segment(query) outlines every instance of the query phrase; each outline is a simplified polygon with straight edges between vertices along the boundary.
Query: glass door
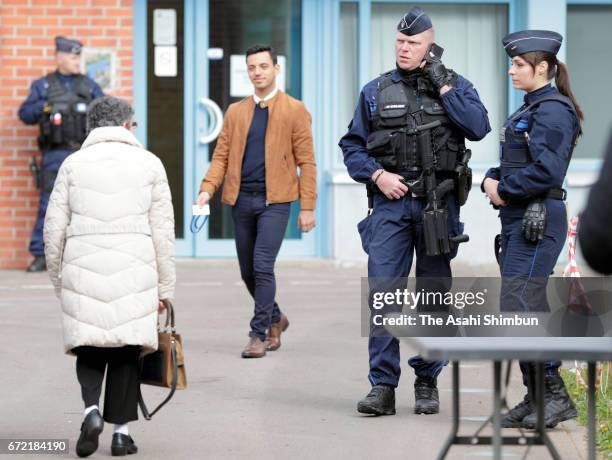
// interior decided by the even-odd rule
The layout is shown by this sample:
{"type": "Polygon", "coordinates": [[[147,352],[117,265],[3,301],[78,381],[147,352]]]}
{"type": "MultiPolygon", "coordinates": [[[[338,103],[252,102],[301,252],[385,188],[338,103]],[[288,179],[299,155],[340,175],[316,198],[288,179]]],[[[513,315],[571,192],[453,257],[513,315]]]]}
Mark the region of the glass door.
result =
{"type": "MultiPolygon", "coordinates": [[[[251,95],[252,87],[246,73],[245,52],[250,46],[260,43],[273,45],[277,52],[282,73],[277,80],[280,89],[301,100],[302,57],[302,9],[301,0],[280,0],[276,2],[265,0],[209,0],[205,11],[205,2],[196,2],[196,20],[199,25],[197,34],[207,31],[206,36],[197,37],[201,42],[201,51],[196,50],[196,56],[205,58],[197,65],[204,78],[196,78],[196,92],[201,92],[201,98],[210,100],[225,112],[229,105],[251,95]]],[[[206,227],[195,239],[195,255],[205,257],[235,257],[234,230],[230,207],[221,203],[222,186],[211,200],[211,214],[206,227]]],[[[314,255],[314,237],[302,234],[296,225],[299,212],[299,202],[292,204],[291,216],[280,255],[301,256],[314,255]]],[[[210,163],[217,142],[213,141],[205,145],[200,143],[197,148],[196,169],[202,173],[197,179],[196,188],[210,163]]],[[[209,113],[199,107],[196,118],[199,130],[209,127],[209,113]]]]}
{"type": "MultiPolygon", "coordinates": [[[[193,30],[185,19],[191,6],[188,1],[178,0],[150,0],[137,3],[138,14],[146,15],[146,122],[142,124],[137,110],[136,119],[144,126],[147,148],[161,159],[165,167],[171,189],[175,220],[175,230],[177,241],[177,256],[193,256],[193,237],[189,231],[190,215],[186,214],[184,204],[189,201],[193,181],[189,174],[192,169],[190,142],[191,132],[187,110],[189,104],[185,96],[189,91],[189,72],[187,51],[193,41],[193,30]]],[[[136,93],[141,88],[136,87],[136,93]]]]}
{"type": "MultiPolygon", "coordinates": [[[[221,204],[222,187],[211,200],[211,214],[205,227],[196,236],[190,232],[191,208],[213,155],[216,139],[228,106],[253,93],[246,73],[245,50],[256,43],[270,43],[277,51],[281,68],[279,86],[291,96],[302,99],[302,0],[281,0],[274,2],[263,0],[147,0],[146,5],[146,147],[160,157],[167,171],[174,205],[177,241],[177,255],[187,257],[235,257],[234,232],[230,206],[221,204]]],[[[292,212],[280,256],[311,256],[315,254],[315,239],[313,233],[302,234],[297,227],[298,202],[292,204],[292,212]]]]}

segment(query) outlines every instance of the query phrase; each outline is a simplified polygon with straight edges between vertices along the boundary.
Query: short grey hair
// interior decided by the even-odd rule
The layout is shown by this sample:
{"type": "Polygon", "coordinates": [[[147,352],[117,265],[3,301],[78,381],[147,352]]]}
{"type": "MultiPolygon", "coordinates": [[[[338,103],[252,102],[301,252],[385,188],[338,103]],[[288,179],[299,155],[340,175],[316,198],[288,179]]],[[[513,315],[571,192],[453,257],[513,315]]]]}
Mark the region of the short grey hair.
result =
{"type": "Polygon", "coordinates": [[[96,128],[103,127],[121,126],[130,121],[134,115],[134,111],[128,102],[119,98],[111,96],[104,96],[94,100],[88,107],[87,118],[87,131],[89,132],[96,128]]]}

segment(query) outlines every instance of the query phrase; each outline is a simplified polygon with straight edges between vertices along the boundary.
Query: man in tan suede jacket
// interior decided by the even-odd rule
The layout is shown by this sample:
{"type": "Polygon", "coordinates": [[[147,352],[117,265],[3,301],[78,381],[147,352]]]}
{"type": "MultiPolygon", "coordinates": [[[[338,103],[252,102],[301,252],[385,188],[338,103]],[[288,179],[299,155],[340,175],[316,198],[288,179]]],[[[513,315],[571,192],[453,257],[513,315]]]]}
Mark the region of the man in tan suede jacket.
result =
{"type": "Polygon", "coordinates": [[[268,45],[257,45],[246,51],[248,75],[254,86],[255,94],[229,106],[226,113],[223,128],[218,139],[210,167],[201,185],[196,204],[205,205],[225,179],[221,202],[232,206],[236,245],[242,278],[254,300],[254,315],[250,324],[249,342],[241,354],[245,358],[259,358],[281,346],[280,333],[288,328],[289,322],[275,301],[276,288],[274,266],[289,220],[291,201],[300,200],[299,229],[305,233],[315,227],[314,211],[316,202],[316,170],[311,129],[311,118],[303,103],[278,90],[275,79],[280,70],[274,50],[268,45]]]}

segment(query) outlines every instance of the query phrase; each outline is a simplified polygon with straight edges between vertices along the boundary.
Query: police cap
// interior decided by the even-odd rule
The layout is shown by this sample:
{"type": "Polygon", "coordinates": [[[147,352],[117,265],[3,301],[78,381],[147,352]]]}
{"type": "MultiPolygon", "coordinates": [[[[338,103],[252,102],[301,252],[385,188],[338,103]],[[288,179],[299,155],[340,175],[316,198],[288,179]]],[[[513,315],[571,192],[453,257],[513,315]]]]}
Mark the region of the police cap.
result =
{"type": "Polygon", "coordinates": [[[559,34],[553,31],[541,30],[525,30],[508,34],[502,39],[502,43],[507,53],[511,58],[528,52],[537,51],[549,52],[556,55],[560,48],[562,43],[563,37],[559,34]]]}
{"type": "Polygon", "coordinates": [[[398,31],[406,35],[410,36],[418,34],[432,28],[432,22],[428,15],[419,7],[412,7],[410,11],[403,16],[397,27],[398,31]]]}
{"type": "Polygon", "coordinates": [[[63,52],[76,54],[80,54],[83,46],[81,42],[61,36],[55,37],[56,52],[63,52]]]}

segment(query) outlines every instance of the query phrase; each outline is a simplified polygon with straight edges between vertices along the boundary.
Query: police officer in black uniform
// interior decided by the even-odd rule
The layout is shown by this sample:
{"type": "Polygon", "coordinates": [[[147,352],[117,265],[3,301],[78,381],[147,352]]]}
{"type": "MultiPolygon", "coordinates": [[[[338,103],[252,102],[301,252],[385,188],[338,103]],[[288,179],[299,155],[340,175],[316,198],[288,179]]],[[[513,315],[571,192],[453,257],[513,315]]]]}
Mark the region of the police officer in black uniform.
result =
{"type": "MultiPolygon", "coordinates": [[[[421,286],[429,290],[443,290],[449,286],[418,285],[428,278],[451,280],[450,263],[462,238],[463,226],[459,219],[459,207],[464,204],[471,186],[471,172],[467,166],[470,154],[465,145],[465,139],[481,140],[490,130],[487,112],[472,84],[465,78],[444,66],[441,60],[441,49],[433,45],[434,35],[431,20],[421,8],[413,7],[398,24],[395,44],[396,68],[371,81],[362,89],[354,116],[340,144],[348,171],[353,179],[367,185],[373,212],[358,225],[364,248],[368,254],[368,274],[371,291],[389,292],[402,287],[416,254],[417,292],[421,286]]],[[[395,392],[400,376],[399,341],[372,323],[370,327],[369,354],[371,392],[357,405],[358,412],[377,415],[395,415],[395,392]]],[[[440,410],[436,381],[446,361],[427,361],[416,355],[408,361],[415,372],[415,414],[435,414],[440,410]]],[[[393,305],[392,309],[401,311],[402,305],[393,305]]]]}
{"type": "Polygon", "coordinates": [[[80,56],[82,44],[78,41],[59,36],[55,38],[57,70],[35,81],[31,87],[30,93],[19,109],[19,118],[28,125],[39,124],[40,130],[38,144],[42,154],[42,168],[39,172],[35,159],[32,160],[32,167],[35,172],[37,185],[41,190],[37,219],[33,230],[29,250],[35,258],[26,271],[31,272],[46,270],[43,241],[43,227],[47,205],[57,173],[62,163],[67,156],[79,149],[86,136],[86,115],[88,104],[94,99],[104,95],[98,84],[86,76],[80,74],[80,56]]]}
{"type": "MultiPolygon", "coordinates": [[[[562,36],[554,31],[538,30],[526,30],[508,34],[503,40],[503,46],[512,63],[508,72],[515,88],[525,91],[524,104],[506,120],[501,132],[501,152],[500,165],[488,170],[481,188],[499,211],[501,223],[501,253],[500,264],[502,276],[501,309],[508,311],[547,311],[546,285],[564,245],[567,233],[566,192],[562,188],[575,145],[581,130],[582,112],[570,88],[567,68],[556,56],[561,46],[562,36]],[[554,77],[556,86],[550,85],[554,77]]],[[[549,361],[544,364],[545,376],[545,424],[549,428],[578,415],[559,373],[560,361],[549,361]]],[[[528,392],[525,399],[503,416],[502,427],[536,428],[536,418],[532,392],[528,392]]],[[[525,386],[533,389],[535,368],[532,362],[519,362],[525,386]]]]}

